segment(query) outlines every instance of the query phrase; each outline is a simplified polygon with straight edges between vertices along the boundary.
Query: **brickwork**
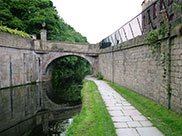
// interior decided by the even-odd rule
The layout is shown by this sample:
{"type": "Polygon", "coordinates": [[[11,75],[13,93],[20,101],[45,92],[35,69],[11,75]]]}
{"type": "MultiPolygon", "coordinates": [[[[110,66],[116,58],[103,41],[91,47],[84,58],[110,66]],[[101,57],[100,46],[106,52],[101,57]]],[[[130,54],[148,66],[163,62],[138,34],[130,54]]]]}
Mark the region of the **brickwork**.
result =
{"type": "MultiPolygon", "coordinates": [[[[151,51],[148,47],[143,44],[143,37],[138,37],[135,39],[131,40],[124,44],[129,46],[120,47],[118,46],[106,49],[102,49],[99,56],[99,72],[101,72],[106,79],[114,82],[125,87],[135,91],[140,94],[154,100],[167,107],[168,105],[168,94],[166,90],[168,83],[168,79],[163,77],[163,69],[160,64],[159,58],[159,54],[153,55],[151,51]]],[[[181,91],[182,83],[182,75],[181,71],[182,67],[182,38],[176,37],[172,39],[172,58],[171,65],[172,71],[171,76],[172,74],[171,85],[172,89],[171,108],[177,112],[182,114],[182,89],[181,91]]],[[[168,41],[167,39],[162,41],[163,46],[167,46],[168,41]]]]}
{"type": "Polygon", "coordinates": [[[112,80],[112,53],[106,53],[108,54],[103,54],[99,55],[99,71],[102,72],[102,73],[106,79],[113,81],[112,80]]]}
{"type": "Polygon", "coordinates": [[[171,102],[173,106],[172,105],[172,109],[181,113],[182,113],[182,37],[177,37],[179,38],[174,39],[174,43],[172,47],[172,51],[171,55],[172,53],[171,70],[171,79],[172,95],[171,102]]]}

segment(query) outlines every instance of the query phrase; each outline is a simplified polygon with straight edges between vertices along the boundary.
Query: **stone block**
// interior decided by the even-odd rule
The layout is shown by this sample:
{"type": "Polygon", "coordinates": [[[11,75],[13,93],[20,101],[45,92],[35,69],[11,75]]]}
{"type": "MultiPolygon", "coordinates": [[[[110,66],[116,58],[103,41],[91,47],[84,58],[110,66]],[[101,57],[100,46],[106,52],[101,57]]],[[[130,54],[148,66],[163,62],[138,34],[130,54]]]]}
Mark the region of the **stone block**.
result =
{"type": "Polygon", "coordinates": [[[142,125],[137,121],[130,121],[132,122],[127,122],[128,126],[132,128],[141,127],[142,125]]]}
{"type": "Polygon", "coordinates": [[[132,121],[132,119],[128,116],[119,116],[115,117],[112,117],[112,120],[115,122],[123,122],[132,121]]]}
{"type": "Polygon", "coordinates": [[[116,129],[123,128],[127,128],[128,127],[127,123],[123,122],[124,123],[114,123],[114,125],[116,129]]]}
{"type": "Polygon", "coordinates": [[[142,126],[145,127],[149,127],[153,126],[151,122],[149,121],[139,121],[142,126]]]}
{"type": "Polygon", "coordinates": [[[136,116],[131,116],[131,118],[135,121],[146,121],[147,119],[142,115],[138,115],[136,116]]]}
{"type": "Polygon", "coordinates": [[[116,132],[118,136],[140,136],[135,129],[131,128],[123,128],[121,129],[116,129],[116,132]]]}
{"type": "Polygon", "coordinates": [[[138,133],[142,136],[164,136],[157,128],[153,127],[145,127],[143,128],[137,128],[138,133]]]}

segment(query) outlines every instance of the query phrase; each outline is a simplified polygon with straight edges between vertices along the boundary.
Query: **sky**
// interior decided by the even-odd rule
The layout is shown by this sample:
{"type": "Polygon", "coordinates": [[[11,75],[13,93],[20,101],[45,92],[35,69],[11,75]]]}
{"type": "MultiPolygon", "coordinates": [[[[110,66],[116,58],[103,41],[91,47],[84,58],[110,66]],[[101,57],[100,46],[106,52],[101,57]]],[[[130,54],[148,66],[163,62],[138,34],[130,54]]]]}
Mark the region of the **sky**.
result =
{"type": "Polygon", "coordinates": [[[82,35],[87,37],[88,42],[94,44],[99,42],[103,39],[111,34],[122,26],[141,12],[141,5],[143,1],[144,0],[52,0],[54,5],[59,13],[60,17],[62,17],[66,23],[72,26],[76,31],[81,33],[82,35]]]}

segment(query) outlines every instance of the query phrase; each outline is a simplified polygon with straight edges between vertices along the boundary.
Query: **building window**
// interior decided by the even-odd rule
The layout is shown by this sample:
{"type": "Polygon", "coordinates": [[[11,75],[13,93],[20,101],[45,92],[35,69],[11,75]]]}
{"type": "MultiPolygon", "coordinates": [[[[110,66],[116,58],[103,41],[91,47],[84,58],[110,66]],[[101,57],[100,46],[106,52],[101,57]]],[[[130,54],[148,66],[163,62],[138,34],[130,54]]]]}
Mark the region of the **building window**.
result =
{"type": "Polygon", "coordinates": [[[153,18],[155,19],[157,16],[157,3],[154,3],[153,8],[153,18]]]}
{"type": "Polygon", "coordinates": [[[168,5],[172,4],[173,0],[168,0],[168,5]]]}
{"type": "Polygon", "coordinates": [[[160,0],[160,10],[161,10],[165,9],[164,0],[160,0]]]}

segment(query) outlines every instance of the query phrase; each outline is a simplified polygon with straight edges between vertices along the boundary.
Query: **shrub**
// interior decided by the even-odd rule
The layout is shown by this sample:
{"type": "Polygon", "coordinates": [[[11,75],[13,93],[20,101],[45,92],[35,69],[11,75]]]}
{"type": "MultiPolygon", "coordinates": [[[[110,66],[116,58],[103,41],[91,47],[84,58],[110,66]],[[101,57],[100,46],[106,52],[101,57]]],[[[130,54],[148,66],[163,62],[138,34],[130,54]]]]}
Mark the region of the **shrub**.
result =
{"type": "Polygon", "coordinates": [[[30,35],[24,32],[20,31],[16,29],[12,29],[7,27],[8,26],[1,26],[0,24],[0,31],[5,32],[9,32],[7,33],[18,35],[25,38],[30,38],[30,35]]]}

